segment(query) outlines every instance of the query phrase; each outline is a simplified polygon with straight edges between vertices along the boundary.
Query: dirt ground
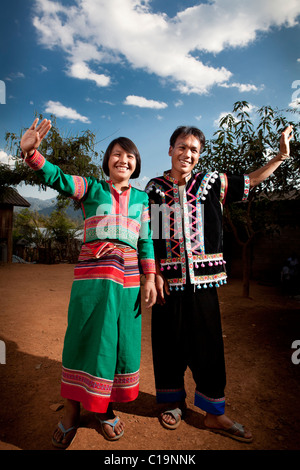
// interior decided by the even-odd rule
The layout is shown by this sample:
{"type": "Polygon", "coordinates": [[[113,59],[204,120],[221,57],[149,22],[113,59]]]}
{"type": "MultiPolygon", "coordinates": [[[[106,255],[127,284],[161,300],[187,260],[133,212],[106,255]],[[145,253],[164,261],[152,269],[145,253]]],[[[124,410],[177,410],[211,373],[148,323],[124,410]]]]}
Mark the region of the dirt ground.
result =
{"type": "MultiPolygon", "coordinates": [[[[300,301],[283,297],[276,287],[264,286],[253,282],[251,286],[251,299],[241,299],[241,281],[230,280],[228,285],[219,289],[227,369],[226,412],[229,416],[250,428],[254,436],[253,444],[246,444],[206,431],[203,425],[203,413],[193,405],[194,393],[194,384],[190,371],[186,372],[186,385],[188,412],[185,420],[176,431],[169,431],[161,427],[157,417],[162,408],[156,404],[152,361],[150,325],[152,313],[143,308],[143,329],[140,391],[138,399],[132,403],[116,405],[115,410],[126,422],[126,430],[123,438],[116,442],[108,442],[103,438],[92,414],[82,409],[82,421],[76,437],[68,450],[104,450],[108,451],[143,450],[277,450],[300,450],[300,365],[292,363],[292,343],[300,338],[300,301]]],[[[6,344],[6,364],[0,364],[0,450],[54,450],[51,443],[51,434],[63,413],[63,401],[60,395],[61,355],[67,319],[67,310],[73,274],[73,265],[45,265],[13,264],[0,267],[0,339],[6,344]]]]}

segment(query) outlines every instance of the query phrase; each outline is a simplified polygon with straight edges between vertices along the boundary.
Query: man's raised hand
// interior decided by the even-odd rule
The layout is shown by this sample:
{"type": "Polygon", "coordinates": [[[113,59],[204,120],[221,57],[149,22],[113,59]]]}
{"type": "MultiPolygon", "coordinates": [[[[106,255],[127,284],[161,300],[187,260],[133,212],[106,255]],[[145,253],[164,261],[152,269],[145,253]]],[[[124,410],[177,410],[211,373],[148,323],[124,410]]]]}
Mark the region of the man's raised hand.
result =
{"type": "Polygon", "coordinates": [[[280,140],[280,153],[282,156],[283,157],[288,158],[290,155],[290,141],[293,136],[293,127],[294,126],[290,125],[282,132],[280,140]]]}

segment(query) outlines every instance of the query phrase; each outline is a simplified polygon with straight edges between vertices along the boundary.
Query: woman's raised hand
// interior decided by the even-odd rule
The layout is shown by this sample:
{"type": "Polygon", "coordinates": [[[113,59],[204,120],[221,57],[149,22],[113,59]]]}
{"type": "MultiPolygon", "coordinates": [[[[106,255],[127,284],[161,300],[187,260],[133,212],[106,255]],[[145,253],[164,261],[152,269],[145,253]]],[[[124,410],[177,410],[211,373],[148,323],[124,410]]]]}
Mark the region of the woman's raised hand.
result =
{"type": "Polygon", "coordinates": [[[24,153],[26,157],[28,153],[29,154],[39,147],[40,144],[49,131],[51,127],[51,120],[44,119],[37,127],[38,120],[40,119],[36,118],[30,128],[26,131],[22,137],[20,145],[23,153],[24,153]]]}

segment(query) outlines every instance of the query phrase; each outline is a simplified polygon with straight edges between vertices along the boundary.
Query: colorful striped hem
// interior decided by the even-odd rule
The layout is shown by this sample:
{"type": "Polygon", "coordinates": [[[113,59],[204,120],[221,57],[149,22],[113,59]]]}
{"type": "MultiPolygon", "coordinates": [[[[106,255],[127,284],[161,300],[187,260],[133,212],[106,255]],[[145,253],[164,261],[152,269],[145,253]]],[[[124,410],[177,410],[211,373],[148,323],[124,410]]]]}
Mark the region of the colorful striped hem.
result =
{"type": "Polygon", "coordinates": [[[137,399],[139,388],[139,370],[133,373],[121,374],[116,374],[114,380],[110,380],[94,376],[83,371],[68,369],[64,367],[62,368],[61,391],[61,395],[65,398],[80,402],[86,410],[99,413],[106,412],[109,402],[128,402],[137,399]]]}

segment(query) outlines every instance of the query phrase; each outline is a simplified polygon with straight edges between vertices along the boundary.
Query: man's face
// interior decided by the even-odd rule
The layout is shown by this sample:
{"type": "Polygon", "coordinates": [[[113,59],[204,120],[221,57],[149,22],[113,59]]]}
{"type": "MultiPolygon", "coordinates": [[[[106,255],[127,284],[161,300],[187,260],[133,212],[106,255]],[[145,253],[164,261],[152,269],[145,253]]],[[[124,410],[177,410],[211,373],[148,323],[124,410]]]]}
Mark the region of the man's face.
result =
{"type": "Polygon", "coordinates": [[[175,178],[179,179],[179,175],[180,176],[186,175],[190,173],[198,162],[200,154],[201,146],[200,142],[195,136],[191,135],[180,135],[176,140],[174,147],[170,146],[169,151],[169,155],[172,159],[172,171],[175,178]]]}

